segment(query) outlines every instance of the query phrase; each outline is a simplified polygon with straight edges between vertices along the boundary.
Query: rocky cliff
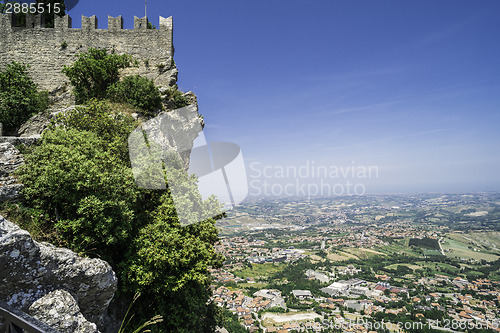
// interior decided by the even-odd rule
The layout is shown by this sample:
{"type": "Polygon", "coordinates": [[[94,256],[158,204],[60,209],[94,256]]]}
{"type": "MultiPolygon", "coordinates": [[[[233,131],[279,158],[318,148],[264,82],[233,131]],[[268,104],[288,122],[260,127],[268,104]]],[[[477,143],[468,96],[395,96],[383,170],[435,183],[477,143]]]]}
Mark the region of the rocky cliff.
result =
{"type": "Polygon", "coordinates": [[[0,300],[21,310],[31,314],[36,318],[63,332],[96,332],[98,327],[103,327],[105,313],[114,295],[117,285],[117,279],[109,264],[99,259],[82,258],[68,249],[58,248],[46,243],[35,242],[27,232],[0,216],[0,283],[0,300]]]}

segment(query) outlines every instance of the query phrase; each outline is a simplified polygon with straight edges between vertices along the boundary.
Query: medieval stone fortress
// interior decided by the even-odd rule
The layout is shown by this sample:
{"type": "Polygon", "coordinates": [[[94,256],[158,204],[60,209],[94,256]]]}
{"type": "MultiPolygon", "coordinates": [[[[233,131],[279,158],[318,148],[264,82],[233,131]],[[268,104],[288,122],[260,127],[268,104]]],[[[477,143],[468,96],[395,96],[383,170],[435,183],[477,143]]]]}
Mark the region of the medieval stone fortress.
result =
{"type": "Polygon", "coordinates": [[[148,29],[148,17],[139,18],[134,16],[134,29],[123,29],[123,18],[119,16],[115,18],[108,16],[108,29],[99,29],[97,16],[81,17],[81,29],[72,28],[72,18],[68,15],[61,17],[55,16],[54,28],[45,28],[41,15],[26,15],[26,27],[16,27],[13,14],[0,14],[0,70],[13,61],[30,65],[29,71],[34,81],[39,85],[40,89],[52,92],[63,89],[68,84],[68,80],[61,71],[63,67],[71,64],[75,59],[76,54],[86,51],[90,48],[104,48],[111,52],[130,55],[137,60],[136,66],[127,70],[123,75],[141,75],[154,80],[158,86],[167,86],[175,83],[177,72],[173,59],[174,50],[173,43],[173,30],[172,17],[165,18],[160,16],[158,29],[148,29]]]}
{"type": "MultiPolygon", "coordinates": [[[[23,187],[15,173],[26,162],[25,155],[18,148],[33,145],[40,141],[41,135],[57,114],[71,111],[83,105],[76,106],[71,84],[62,69],[73,64],[81,53],[94,49],[106,49],[108,53],[126,54],[132,57],[132,66],[120,71],[120,77],[138,75],[152,80],[164,100],[163,107],[157,110],[158,114],[169,114],[160,119],[173,117],[182,129],[199,128],[203,121],[199,114],[195,95],[191,92],[183,93],[177,91],[177,69],[174,62],[173,31],[172,17],[159,17],[159,28],[152,27],[146,18],[134,17],[134,29],[123,29],[123,17],[108,17],[108,29],[99,29],[96,16],[81,18],[81,28],[72,28],[72,18],[67,15],[61,17],[55,16],[54,28],[45,27],[42,15],[26,15],[26,26],[19,27],[12,14],[0,14],[0,72],[14,61],[28,66],[28,73],[39,89],[49,92],[49,109],[34,115],[17,129],[2,137],[2,126],[0,122],[0,203],[16,203],[24,201],[23,187]],[[173,90],[180,94],[186,103],[182,119],[178,116],[169,100],[165,99],[166,92],[173,90]]],[[[117,276],[108,263],[100,259],[83,258],[70,250],[36,242],[28,232],[0,215],[0,265],[3,269],[0,275],[0,331],[4,331],[2,324],[11,325],[5,311],[22,311],[63,332],[107,332],[117,332],[119,327],[114,319],[107,319],[106,311],[117,290],[117,276]],[[44,310],[53,308],[57,302],[57,317],[44,310]]],[[[137,121],[141,116],[133,112],[132,116],[137,121]]],[[[170,144],[175,146],[179,143],[174,139],[170,144]]],[[[49,326],[45,332],[52,332],[49,326]]]]}
{"type": "MultiPolygon", "coordinates": [[[[105,49],[110,53],[131,55],[133,62],[132,66],[121,70],[120,77],[138,75],[153,80],[156,86],[163,92],[176,85],[178,71],[174,63],[173,28],[173,17],[159,17],[159,29],[152,27],[147,18],[134,17],[134,29],[123,29],[124,21],[122,16],[114,17],[108,16],[108,29],[99,29],[97,16],[88,17],[81,15],[81,28],[72,28],[72,18],[68,15],[54,17],[54,28],[46,28],[41,15],[27,15],[25,26],[16,25],[14,14],[0,14],[0,71],[14,61],[28,66],[28,73],[41,90],[48,91],[51,105],[46,112],[34,116],[15,133],[7,133],[0,122],[0,144],[5,144],[0,150],[4,156],[17,156],[22,165],[22,155],[11,145],[30,144],[38,140],[54,115],[74,107],[75,103],[71,85],[67,77],[62,71],[64,67],[73,64],[78,54],[87,52],[90,48],[105,49]]],[[[21,186],[11,174],[13,170],[3,172],[0,167],[0,202],[4,199],[19,199],[21,186]]],[[[193,108],[193,122],[198,121],[196,98],[191,92],[185,94],[193,108]]]]}

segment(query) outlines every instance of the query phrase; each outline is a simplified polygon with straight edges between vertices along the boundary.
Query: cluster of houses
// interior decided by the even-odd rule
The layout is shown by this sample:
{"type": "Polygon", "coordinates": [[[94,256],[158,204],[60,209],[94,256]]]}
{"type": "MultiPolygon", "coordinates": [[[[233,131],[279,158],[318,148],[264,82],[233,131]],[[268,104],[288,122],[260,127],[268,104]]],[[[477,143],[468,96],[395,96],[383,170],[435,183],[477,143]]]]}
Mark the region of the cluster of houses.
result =
{"type": "Polygon", "coordinates": [[[378,282],[368,282],[364,280],[358,278],[354,278],[347,280],[340,280],[335,282],[326,287],[320,290],[332,296],[352,297],[355,298],[362,296],[365,296],[373,298],[377,298],[387,289],[391,289],[396,293],[402,292],[406,292],[406,290],[395,288],[390,288],[390,285],[388,283],[378,282]]]}
{"type": "Polygon", "coordinates": [[[260,311],[264,311],[272,307],[282,307],[286,308],[285,302],[281,295],[280,291],[272,289],[265,289],[254,292],[253,297],[245,296],[241,290],[233,291],[223,286],[214,289],[212,298],[218,306],[227,308],[234,313],[237,314],[243,325],[251,332],[258,330],[259,324],[255,320],[251,313],[259,313],[260,311]]]}
{"type": "MultiPolygon", "coordinates": [[[[458,322],[489,327],[493,331],[500,332],[500,326],[499,309],[497,305],[500,301],[500,283],[486,279],[478,279],[470,282],[462,278],[451,278],[436,274],[434,281],[445,281],[458,291],[451,293],[432,292],[416,297],[409,298],[408,290],[390,285],[383,276],[379,276],[379,282],[370,282],[357,278],[336,281],[321,290],[332,296],[328,298],[322,297],[316,297],[308,290],[293,290],[290,295],[299,300],[304,304],[318,302],[320,308],[338,323],[345,325],[344,319],[334,312],[340,308],[367,315],[379,312],[396,315],[408,313],[407,307],[395,308],[386,307],[386,304],[406,299],[418,312],[417,317],[425,318],[424,313],[435,309],[441,311],[458,322]],[[367,299],[360,299],[359,295],[365,295],[367,299]]],[[[238,315],[243,325],[251,332],[257,331],[260,324],[253,315],[273,307],[287,307],[279,290],[260,290],[251,297],[246,296],[240,291],[232,291],[224,287],[219,287],[214,292],[214,301],[221,306],[225,306],[238,315]]],[[[323,327],[317,323],[299,323],[294,324],[290,322],[279,325],[265,327],[265,332],[280,332],[303,331],[304,324],[311,324],[308,329],[319,332],[323,327]]],[[[364,333],[371,332],[366,326],[361,325],[354,327],[350,322],[347,331],[364,333]]],[[[437,326],[444,324],[429,319],[428,323],[437,326]]],[[[307,273],[317,279],[313,270],[307,273]]]]}
{"type": "Polygon", "coordinates": [[[247,257],[247,262],[255,264],[270,263],[291,262],[295,261],[299,259],[307,257],[304,253],[306,251],[292,248],[282,249],[277,248],[276,250],[271,253],[267,255],[260,255],[257,253],[253,253],[247,257]]]}
{"type": "Polygon", "coordinates": [[[210,269],[209,271],[214,280],[214,282],[219,283],[237,282],[236,283],[242,282],[246,282],[249,280],[245,280],[241,278],[237,277],[232,273],[231,273],[224,269],[210,269]]]}

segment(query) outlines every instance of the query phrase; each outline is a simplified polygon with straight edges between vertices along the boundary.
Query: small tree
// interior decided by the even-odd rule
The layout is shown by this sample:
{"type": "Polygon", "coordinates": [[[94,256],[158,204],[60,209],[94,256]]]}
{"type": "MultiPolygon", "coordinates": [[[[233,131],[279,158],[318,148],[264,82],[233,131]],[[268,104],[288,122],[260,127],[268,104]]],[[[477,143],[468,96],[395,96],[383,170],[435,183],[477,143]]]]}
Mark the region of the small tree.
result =
{"type": "Polygon", "coordinates": [[[16,132],[19,127],[33,115],[44,110],[48,105],[48,96],[47,92],[38,92],[37,86],[29,76],[27,71],[28,66],[15,62],[11,62],[2,73],[0,71],[0,121],[3,125],[6,133],[12,134],[16,132]]]}
{"type": "Polygon", "coordinates": [[[62,71],[69,79],[74,88],[74,92],[77,103],[82,103],[92,98],[102,98],[106,97],[108,87],[119,81],[119,70],[132,66],[132,60],[131,56],[127,55],[108,54],[105,49],[98,49],[90,48],[87,52],[78,54],[75,62],[69,67],[65,66],[62,71]]]}

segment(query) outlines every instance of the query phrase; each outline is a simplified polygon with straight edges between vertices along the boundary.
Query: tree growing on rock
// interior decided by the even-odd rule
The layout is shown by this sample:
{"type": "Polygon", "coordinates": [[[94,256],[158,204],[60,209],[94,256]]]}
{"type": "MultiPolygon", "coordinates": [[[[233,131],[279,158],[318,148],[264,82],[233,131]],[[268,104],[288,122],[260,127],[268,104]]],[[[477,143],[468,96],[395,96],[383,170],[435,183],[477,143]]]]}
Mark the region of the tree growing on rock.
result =
{"type": "Polygon", "coordinates": [[[74,92],[77,103],[83,103],[93,98],[105,98],[107,94],[107,89],[113,84],[119,81],[119,70],[132,66],[132,60],[131,56],[127,55],[108,54],[106,49],[100,49],[90,48],[88,52],[84,52],[77,55],[77,59],[72,65],[64,67],[62,71],[69,79],[74,88],[74,92]]]}

